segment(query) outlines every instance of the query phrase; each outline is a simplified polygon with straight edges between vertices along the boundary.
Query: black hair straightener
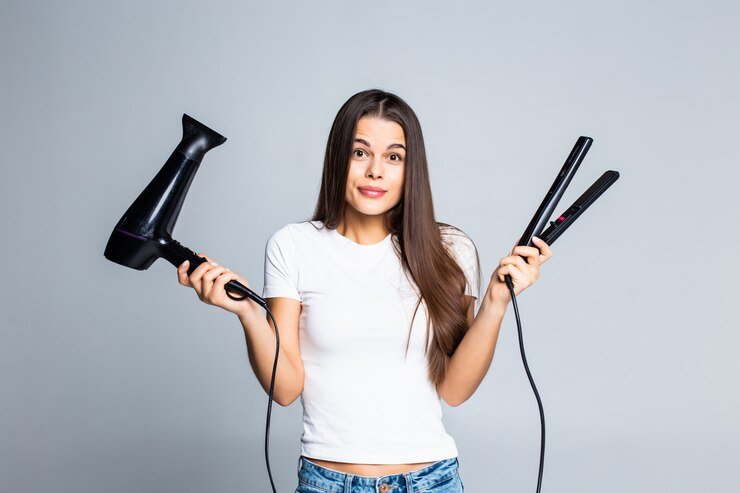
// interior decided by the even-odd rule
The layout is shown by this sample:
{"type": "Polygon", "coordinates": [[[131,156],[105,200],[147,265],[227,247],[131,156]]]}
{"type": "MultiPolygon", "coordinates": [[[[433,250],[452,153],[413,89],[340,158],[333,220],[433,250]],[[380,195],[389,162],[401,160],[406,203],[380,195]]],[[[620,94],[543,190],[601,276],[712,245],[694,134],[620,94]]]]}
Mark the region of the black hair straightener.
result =
{"type": "Polygon", "coordinates": [[[537,236],[550,245],[594,202],[619,178],[619,172],[611,170],[607,171],[585,192],[556,220],[550,222],[550,227],[543,231],[545,225],[551,216],[554,210],[593,142],[590,137],[580,136],[554,182],[521,238],[517,246],[533,246],[531,240],[532,236],[537,236]]]}
{"type": "MultiPolygon", "coordinates": [[[[555,180],[516,246],[534,246],[531,238],[535,235],[550,245],[592,204],[619,178],[619,172],[611,170],[607,171],[564,212],[545,229],[547,223],[564,192],[592,144],[593,139],[581,135],[576,143],[555,180]]],[[[511,277],[506,274],[505,279],[511,295],[517,324],[520,350],[526,373],[536,398],[539,410],[541,427],[541,441],[539,471],[536,492],[540,492],[543,472],[545,443],[545,425],[544,412],[541,400],[527,363],[523,342],[521,324],[514,288],[511,277]]]]}

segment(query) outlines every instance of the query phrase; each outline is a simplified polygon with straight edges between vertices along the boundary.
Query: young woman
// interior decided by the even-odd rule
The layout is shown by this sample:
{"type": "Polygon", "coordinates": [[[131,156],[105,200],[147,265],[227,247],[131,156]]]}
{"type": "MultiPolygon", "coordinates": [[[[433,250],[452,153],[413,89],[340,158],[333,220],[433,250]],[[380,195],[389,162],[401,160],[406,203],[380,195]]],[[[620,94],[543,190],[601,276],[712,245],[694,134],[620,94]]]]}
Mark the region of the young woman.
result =
{"type": "MultiPolygon", "coordinates": [[[[480,269],[476,246],[463,231],[435,220],[423,139],[419,122],[410,107],[397,96],[377,89],[356,93],[340,108],[329,134],[318,202],[311,220],[286,225],[274,233],[266,243],[263,295],[278,324],[281,344],[273,400],[286,407],[300,396],[303,407],[303,431],[298,469],[299,485],[296,492],[392,493],[419,492],[463,492],[454,440],[443,429],[440,398],[452,407],[462,404],[475,392],[490,366],[501,322],[511,297],[503,277],[510,274],[517,294],[535,282],[540,273],[540,265],[552,256],[549,246],[539,238],[533,239],[537,248],[517,246],[495,268],[477,314],[474,309],[480,286],[480,269]]],[[[178,269],[179,283],[194,288],[200,300],[235,313],[245,329],[251,366],[265,391],[269,392],[275,349],[275,330],[256,302],[232,300],[225,295],[224,284],[233,278],[249,287],[247,279],[209,259],[187,277],[187,261],[178,269]]]]}

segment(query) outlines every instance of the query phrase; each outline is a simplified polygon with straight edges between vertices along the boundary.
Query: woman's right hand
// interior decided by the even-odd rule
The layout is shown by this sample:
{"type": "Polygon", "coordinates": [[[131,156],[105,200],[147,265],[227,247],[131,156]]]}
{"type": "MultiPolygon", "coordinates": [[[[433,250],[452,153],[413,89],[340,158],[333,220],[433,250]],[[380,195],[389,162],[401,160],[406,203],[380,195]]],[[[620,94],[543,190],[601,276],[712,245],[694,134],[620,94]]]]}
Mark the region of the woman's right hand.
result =
{"type": "Polygon", "coordinates": [[[220,307],[239,316],[253,315],[261,309],[255,302],[248,298],[241,301],[233,300],[227,296],[224,285],[231,280],[236,280],[246,287],[252,289],[248,281],[237,273],[219,265],[203,254],[199,252],[198,257],[203,257],[207,260],[193,270],[189,277],[187,273],[191,263],[187,260],[177,268],[179,284],[194,289],[199,299],[205,303],[220,307]]]}

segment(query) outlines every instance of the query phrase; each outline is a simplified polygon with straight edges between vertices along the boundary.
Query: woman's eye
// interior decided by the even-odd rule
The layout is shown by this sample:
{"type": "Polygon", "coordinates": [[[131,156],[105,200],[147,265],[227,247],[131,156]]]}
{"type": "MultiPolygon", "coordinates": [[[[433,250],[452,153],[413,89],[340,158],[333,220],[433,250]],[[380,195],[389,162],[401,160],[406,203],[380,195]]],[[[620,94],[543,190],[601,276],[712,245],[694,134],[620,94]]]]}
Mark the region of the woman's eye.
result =
{"type": "Polygon", "coordinates": [[[358,158],[361,158],[365,156],[365,151],[361,149],[358,149],[354,150],[354,156],[358,158]]]}
{"type": "Polygon", "coordinates": [[[392,161],[401,161],[402,159],[403,158],[399,155],[397,154],[393,154],[389,156],[392,161]]]}

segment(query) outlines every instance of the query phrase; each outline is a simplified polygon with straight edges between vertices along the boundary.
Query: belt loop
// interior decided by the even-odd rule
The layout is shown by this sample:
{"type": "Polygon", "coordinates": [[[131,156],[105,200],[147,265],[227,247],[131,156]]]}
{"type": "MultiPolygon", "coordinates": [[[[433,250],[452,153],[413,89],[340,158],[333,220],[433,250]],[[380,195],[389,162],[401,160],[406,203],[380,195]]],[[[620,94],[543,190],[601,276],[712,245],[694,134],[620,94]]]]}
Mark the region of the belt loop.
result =
{"type": "Polygon", "coordinates": [[[343,493],[351,493],[351,488],[352,480],[354,476],[350,474],[347,474],[345,478],[345,483],[343,493]]]}
{"type": "Polygon", "coordinates": [[[412,478],[412,477],[411,473],[403,473],[406,483],[406,493],[413,493],[412,478]]]}
{"type": "Polygon", "coordinates": [[[302,455],[299,455],[297,469],[298,474],[300,474],[300,471],[302,467],[302,463],[303,459],[302,455]]]}

